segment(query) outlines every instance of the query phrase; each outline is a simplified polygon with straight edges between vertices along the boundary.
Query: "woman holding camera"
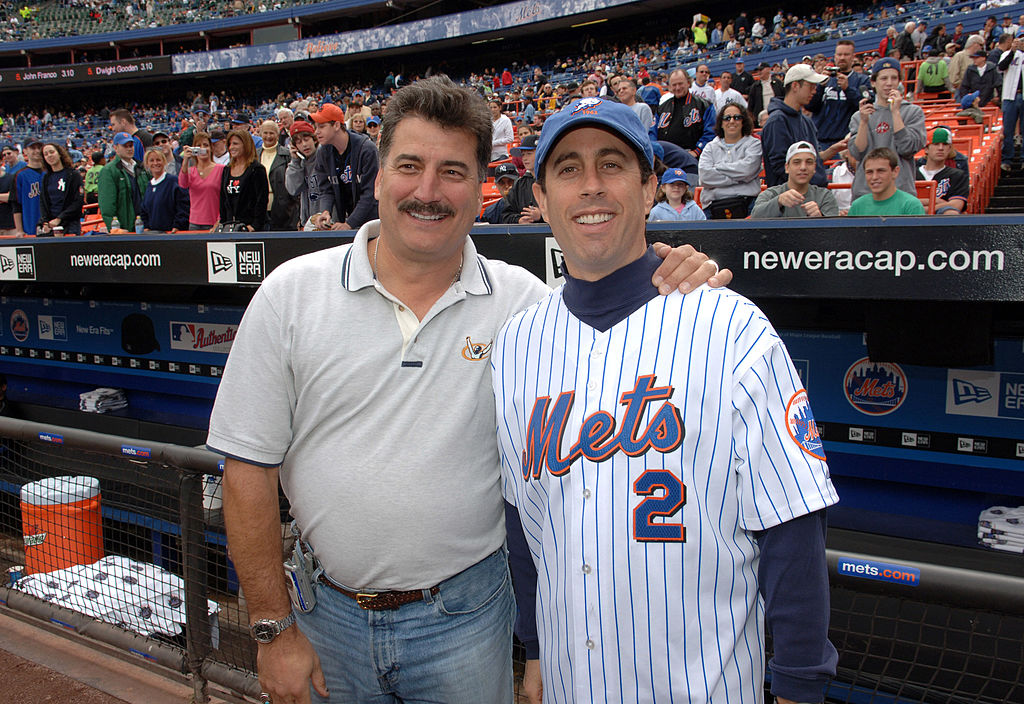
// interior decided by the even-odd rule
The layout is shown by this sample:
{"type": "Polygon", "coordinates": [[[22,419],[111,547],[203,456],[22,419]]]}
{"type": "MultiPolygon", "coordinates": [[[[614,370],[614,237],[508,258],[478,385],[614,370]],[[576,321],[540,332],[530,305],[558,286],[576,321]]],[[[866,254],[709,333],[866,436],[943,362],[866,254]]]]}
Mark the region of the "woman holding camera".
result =
{"type": "Polygon", "coordinates": [[[47,143],[43,146],[42,155],[45,169],[40,191],[40,218],[41,234],[47,236],[55,235],[54,228],[63,228],[64,234],[81,234],[81,221],[84,198],[82,176],[74,166],[69,154],[63,146],[55,143],[47,143]]]}
{"type": "Polygon", "coordinates": [[[190,202],[189,221],[188,230],[210,230],[220,217],[221,176],[224,166],[214,163],[212,159],[212,147],[209,133],[199,132],[194,135],[192,146],[183,148],[182,152],[184,159],[178,178],[178,184],[188,191],[190,202]]]}

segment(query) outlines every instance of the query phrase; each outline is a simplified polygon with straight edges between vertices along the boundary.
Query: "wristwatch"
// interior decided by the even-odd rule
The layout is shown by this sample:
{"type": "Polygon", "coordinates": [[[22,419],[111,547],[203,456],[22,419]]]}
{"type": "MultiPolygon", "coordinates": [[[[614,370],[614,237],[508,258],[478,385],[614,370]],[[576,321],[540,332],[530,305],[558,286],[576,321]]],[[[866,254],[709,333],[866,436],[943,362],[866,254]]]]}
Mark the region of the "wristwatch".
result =
{"type": "Polygon", "coordinates": [[[265,619],[260,619],[252,623],[249,627],[251,635],[258,643],[267,644],[271,642],[286,629],[295,623],[296,619],[294,612],[290,612],[287,616],[279,620],[265,619]]]}

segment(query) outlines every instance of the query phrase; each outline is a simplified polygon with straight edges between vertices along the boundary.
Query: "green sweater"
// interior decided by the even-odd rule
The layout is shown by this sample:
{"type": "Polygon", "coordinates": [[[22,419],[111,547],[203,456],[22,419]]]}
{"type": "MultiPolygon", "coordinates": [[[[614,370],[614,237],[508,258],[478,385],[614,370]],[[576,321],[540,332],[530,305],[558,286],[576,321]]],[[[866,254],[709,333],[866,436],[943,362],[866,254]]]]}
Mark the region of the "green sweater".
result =
{"type": "Polygon", "coordinates": [[[925,215],[926,211],[920,200],[904,191],[897,189],[891,197],[881,201],[876,201],[871,193],[866,194],[856,199],[852,204],[848,212],[848,216],[890,216],[913,215],[925,215]]]}

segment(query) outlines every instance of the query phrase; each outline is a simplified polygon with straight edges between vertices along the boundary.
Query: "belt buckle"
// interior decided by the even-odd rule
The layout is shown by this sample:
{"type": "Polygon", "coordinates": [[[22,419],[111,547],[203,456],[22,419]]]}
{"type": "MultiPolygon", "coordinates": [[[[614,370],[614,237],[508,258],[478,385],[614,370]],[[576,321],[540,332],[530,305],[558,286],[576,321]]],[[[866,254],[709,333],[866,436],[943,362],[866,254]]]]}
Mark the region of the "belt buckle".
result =
{"type": "Polygon", "coordinates": [[[369,610],[373,609],[373,602],[381,593],[362,592],[358,592],[355,599],[360,607],[365,610],[369,610]]]}

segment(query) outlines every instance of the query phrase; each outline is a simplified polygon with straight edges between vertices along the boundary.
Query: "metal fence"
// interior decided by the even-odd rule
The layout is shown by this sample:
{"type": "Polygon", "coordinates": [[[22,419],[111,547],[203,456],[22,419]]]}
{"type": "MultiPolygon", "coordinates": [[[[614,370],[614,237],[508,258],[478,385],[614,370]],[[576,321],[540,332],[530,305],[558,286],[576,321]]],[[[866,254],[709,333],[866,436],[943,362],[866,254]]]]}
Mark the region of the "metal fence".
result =
{"type": "MultiPolygon", "coordinates": [[[[219,456],[202,450],[0,418],[0,569],[20,571],[19,587],[0,586],[0,602],[156,662],[191,677],[197,703],[207,701],[207,682],[253,698],[260,692],[255,676],[255,647],[248,633],[248,614],[228,555],[219,501],[214,491],[221,469],[219,456]],[[90,496],[91,481],[69,477],[97,479],[98,496],[90,496]]],[[[835,552],[829,554],[833,583],[830,637],[840,653],[838,676],[828,689],[828,702],[962,704],[1024,701],[1024,579],[935,565],[920,565],[922,588],[897,590],[871,583],[862,586],[837,576],[835,552]]],[[[516,672],[521,672],[522,650],[516,649],[516,672]]]]}
{"type": "Polygon", "coordinates": [[[254,677],[255,650],[247,629],[248,619],[226,551],[222,514],[211,491],[204,502],[204,487],[217,486],[221,457],[207,451],[2,418],[0,422],[0,566],[6,573],[16,569],[22,575],[17,590],[4,585],[0,597],[7,605],[119,647],[191,677],[197,701],[205,701],[208,680],[242,694],[257,695],[260,690],[254,677]],[[98,501],[78,496],[90,484],[85,477],[99,480],[98,501]],[[47,478],[64,477],[55,484],[47,478]]]}

